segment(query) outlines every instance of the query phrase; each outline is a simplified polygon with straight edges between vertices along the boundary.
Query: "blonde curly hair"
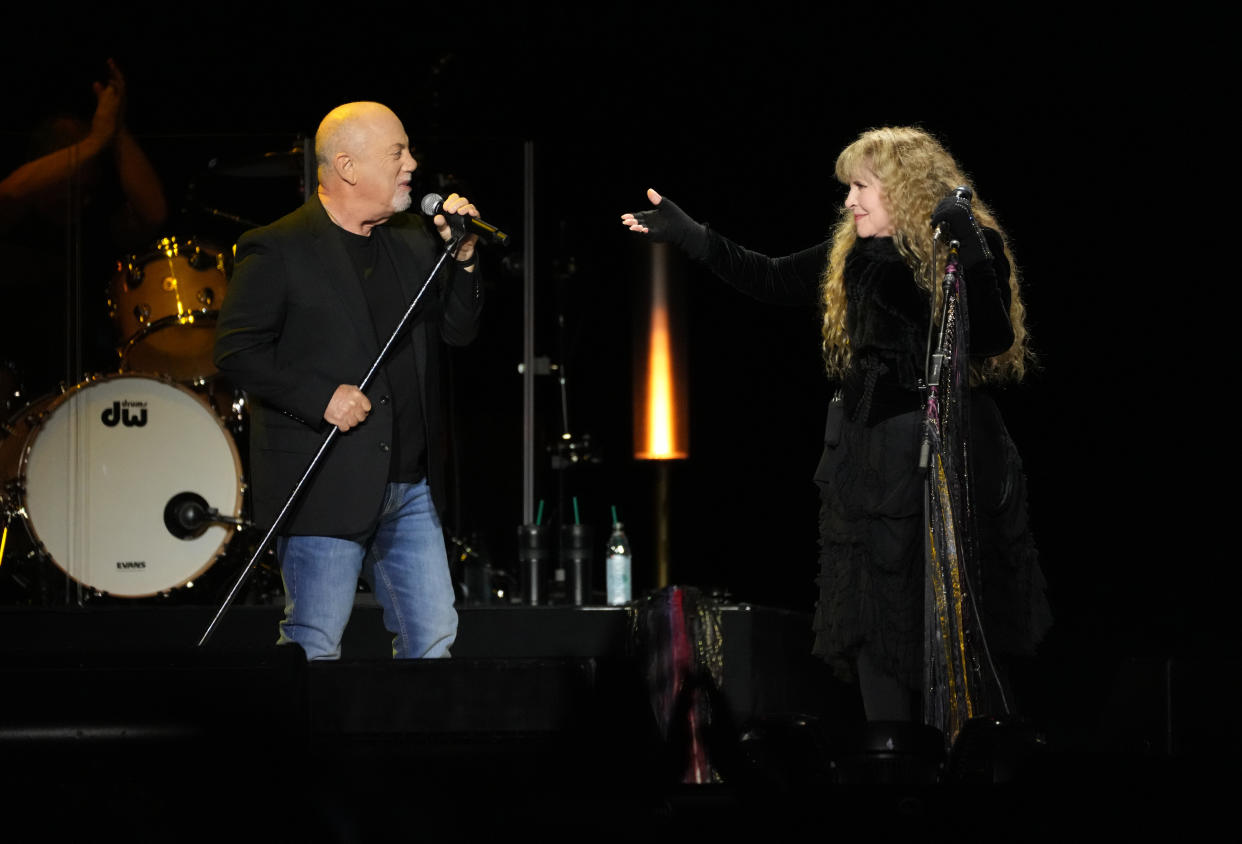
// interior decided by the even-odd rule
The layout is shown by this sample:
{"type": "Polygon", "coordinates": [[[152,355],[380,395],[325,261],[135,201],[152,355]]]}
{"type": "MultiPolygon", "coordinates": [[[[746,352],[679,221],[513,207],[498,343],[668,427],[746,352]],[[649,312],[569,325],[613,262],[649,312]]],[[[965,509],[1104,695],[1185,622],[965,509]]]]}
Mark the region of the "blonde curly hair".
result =
{"type": "MultiPolygon", "coordinates": [[[[919,285],[932,296],[932,314],[939,316],[942,298],[943,266],[933,266],[933,232],[929,221],[937,203],[959,185],[970,185],[970,181],[942,143],[918,127],[883,127],[866,131],[839,154],[834,174],[844,185],[860,174],[870,174],[879,184],[883,200],[893,225],[895,245],[919,285]]],[[[857,240],[851,212],[843,207],[834,233],[828,264],[822,280],[823,318],[823,351],[829,375],[839,378],[850,362],[851,352],[845,327],[846,305],[843,275],[845,260],[857,240]]],[[[1024,307],[1020,294],[1019,273],[1006,236],[978,192],[973,191],[972,210],[979,223],[1000,233],[1011,268],[1009,282],[1011,295],[1010,316],[1016,341],[1005,353],[972,363],[972,380],[979,382],[1019,381],[1034,358],[1028,344],[1024,307]]]]}

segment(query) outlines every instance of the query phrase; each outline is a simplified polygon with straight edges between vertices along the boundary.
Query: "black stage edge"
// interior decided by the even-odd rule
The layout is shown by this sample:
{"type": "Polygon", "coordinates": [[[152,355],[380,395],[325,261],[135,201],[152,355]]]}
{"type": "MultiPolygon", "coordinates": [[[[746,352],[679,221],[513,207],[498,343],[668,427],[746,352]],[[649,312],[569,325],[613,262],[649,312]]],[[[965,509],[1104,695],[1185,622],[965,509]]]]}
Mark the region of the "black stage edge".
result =
{"type": "MultiPolygon", "coordinates": [[[[195,646],[216,612],[209,606],[156,606],[146,605],[49,608],[0,607],[0,658],[81,657],[100,655],[262,656],[274,648],[280,607],[245,605],[230,608],[203,649],[195,646]]],[[[823,664],[811,657],[810,618],[804,613],[749,605],[721,606],[724,691],[737,717],[744,719],[758,715],[792,711],[851,716],[852,697],[836,684],[823,664]]],[[[622,607],[495,606],[459,608],[459,631],[451,660],[626,660],[634,657],[631,639],[632,611],[622,607]]],[[[392,636],[383,628],[381,611],[366,595],[360,595],[342,645],[344,661],[389,660],[392,636]]]]}
{"type": "MultiPolygon", "coordinates": [[[[541,828],[571,826],[613,816],[667,825],[717,813],[715,786],[682,789],[684,746],[661,735],[643,655],[632,644],[633,609],[615,607],[460,607],[459,635],[450,660],[394,661],[379,608],[360,594],[338,662],[307,664],[298,650],[274,646],[280,607],[245,605],[231,607],[205,648],[195,646],[217,609],[211,606],[109,605],[0,609],[0,749],[7,760],[0,799],[30,817],[122,827],[139,836],[172,830],[220,834],[245,806],[246,828],[287,832],[282,807],[295,806],[323,840],[368,840],[416,806],[431,810],[438,826],[541,828]]],[[[745,605],[720,607],[724,677],[714,717],[727,728],[730,745],[743,725],[766,718],[852,718],[854,699],[810,654],[809,618],[804,614],[745,605]]]]}
{"type": "Polygon", "coordinates": [[[810,656],[810,620],[805,614],[745,605],[721,607],[724,677],[711,722],[700,733],[717,776],[709,785],[684,782],[685,736],[661,735],[645,656],[635,652],[629,611],[605,607],[464,607],[453,660],[394,662],[377,608],[359,600],[340,662],[307,664],[296,649],[274,647],[278,607],[242,605],[230,609],[207,648],[195,648],[215,606],[0,608],[0,808],[15,840],[83,840],[106,835],[138,840],[384,841],[436,831],[461,837],[565,831],[578,835],[634,835],[662,831],[722,834],[756,826],[773,831],[806,825],[822,833],[864,832],[881,840],[959,840],[967,834],[1008,841],[1176,828],[1193,837],[1230,808],[1239,750],[1229,702],[1202,695],[1220,671],[1178,661],[1132,663],[1118,676],[1109,729],[1098,746],[1043,746],[1022,728],[982,731],[946,768],[958,778],[936,782],[901,730],[863,728],[855,697],[810,656]]]}

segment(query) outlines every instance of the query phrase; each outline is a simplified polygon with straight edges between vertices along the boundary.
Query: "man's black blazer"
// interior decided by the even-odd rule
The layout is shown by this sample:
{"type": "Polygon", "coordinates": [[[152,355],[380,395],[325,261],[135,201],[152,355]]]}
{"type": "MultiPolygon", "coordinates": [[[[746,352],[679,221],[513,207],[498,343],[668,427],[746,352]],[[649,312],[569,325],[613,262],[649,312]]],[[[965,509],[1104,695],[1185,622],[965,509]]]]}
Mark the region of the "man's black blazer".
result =
{"type": "MultiPolygon", "coordinates": [[[[271,224],[245,233],[237,244],[235,264],[219,314],[214,357],[221,374],[246,393],[250,408],[250,488],[254,519],[269,528],[330,430],[322,415],[339,384],[360,384],[387,338],[377,340],[364,291],[336,228],[317,197],[311,197],[301,208],[271,224]]],[[[377,518],[389,472],[394,415],[388,382],[381,367],[367,391],[373,409],[362,425],[338,435],[302,492],[279,531],[288,534],[347,536],[370,530],[377,518]]],[[[426,466],[434,500],[441,509],[445,502],[443,410],[440,389],[440,344],[465,345],[475,337],[483,299],[478,277],[450,258],[422,298],[415,315],[412,341],[426,423],[426,466]]],[[[414,299],[444,247],[439,235],[419,216],[399,214],[372,230],[392,255],[407,303],[414,299]]]]}

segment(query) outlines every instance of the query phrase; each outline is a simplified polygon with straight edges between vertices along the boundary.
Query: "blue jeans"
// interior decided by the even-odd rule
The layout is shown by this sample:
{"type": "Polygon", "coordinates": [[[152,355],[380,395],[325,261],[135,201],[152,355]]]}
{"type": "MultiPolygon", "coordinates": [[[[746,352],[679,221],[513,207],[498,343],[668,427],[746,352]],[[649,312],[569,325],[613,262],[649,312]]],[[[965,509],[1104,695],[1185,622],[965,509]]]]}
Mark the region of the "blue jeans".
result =
{"type": "Polygon", "coordinates": [[[457,631],[457,616],[442,529],[426,481],[415,484],[388,484],[379,520],[372,533],[360,541],[332,537],[310,536],[278,537],[277,547],[286,597],[278,644],[297,643],[310,659],[338,659],[341,653],[341,641],[354,604],[360,576],[370,583],[381,607],[385,626],[393,635],[393,658],[447,657],[457,631]]]}

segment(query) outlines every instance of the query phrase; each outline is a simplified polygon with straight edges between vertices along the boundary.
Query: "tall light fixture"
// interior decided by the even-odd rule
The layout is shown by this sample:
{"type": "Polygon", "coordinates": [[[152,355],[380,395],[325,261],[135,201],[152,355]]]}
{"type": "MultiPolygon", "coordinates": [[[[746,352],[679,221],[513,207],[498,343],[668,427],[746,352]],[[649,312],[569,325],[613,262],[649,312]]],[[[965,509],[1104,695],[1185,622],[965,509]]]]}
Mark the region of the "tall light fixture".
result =
{"type": "Polygon", "coordinates": [[[636,459],[655,461],[657,474],[655,504],[656,544],[656,586],[661,589],[669,585],[669,462],[689,457],[688,405],[684,354],[682,348],[684,316],[677,290],[671,278],[668,244],[653,242],[645,308],[639,311],[635,323],[635,348],[638,352],[635,369],[634,422],[634,454],[636,459]]]}

